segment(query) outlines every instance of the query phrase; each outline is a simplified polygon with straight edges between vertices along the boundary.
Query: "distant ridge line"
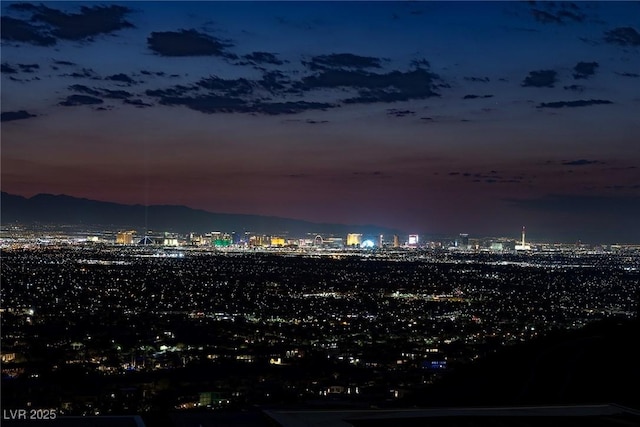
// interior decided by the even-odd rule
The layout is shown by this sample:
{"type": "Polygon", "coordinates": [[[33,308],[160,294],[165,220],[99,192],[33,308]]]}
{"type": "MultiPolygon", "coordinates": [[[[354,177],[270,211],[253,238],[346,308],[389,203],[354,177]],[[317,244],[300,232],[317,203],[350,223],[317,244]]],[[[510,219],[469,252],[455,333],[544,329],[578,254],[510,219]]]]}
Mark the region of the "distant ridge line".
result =
{"type": "Polygon", "coordinates": [[[401,231],[374,225],[357,225],[322,223],[272,216],[245,214],[216,213],[179,205],[131,205],[80,198],[66,195],[38,194],[29,198],[2,192],[0,202],[1,219],[3,224],[16,222],[26,224],[36,223],[85,226],[100,226],[116,228],[127,228],[143,230],[146,226],[151,230],[177,232],[196,232],[201,233],[214,231],[231,232],[273,233],[303,236],[309,233],[334,234],[360,233],[376,235],[381,234],[397,234],[401,231]]]}

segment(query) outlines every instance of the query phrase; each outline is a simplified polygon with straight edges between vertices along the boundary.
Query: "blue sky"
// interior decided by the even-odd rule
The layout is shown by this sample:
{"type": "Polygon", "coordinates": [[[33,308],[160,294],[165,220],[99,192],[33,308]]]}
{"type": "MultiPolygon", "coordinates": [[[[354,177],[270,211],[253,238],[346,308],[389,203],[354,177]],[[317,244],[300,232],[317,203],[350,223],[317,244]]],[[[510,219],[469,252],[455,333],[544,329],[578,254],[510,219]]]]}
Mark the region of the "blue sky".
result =
{"type": "Polygon", "coordinates": [[[264,214],[326,222],[385,225],[410,232],[517,235],[523,224],[531,237],[592,241],[640,241],[635,222],[640,213],[640,3],[634,2],[121,2],[2,2],[2,191],[27,196],[52,193],[134,204],[181,204],[210,211],[264,214]]]}

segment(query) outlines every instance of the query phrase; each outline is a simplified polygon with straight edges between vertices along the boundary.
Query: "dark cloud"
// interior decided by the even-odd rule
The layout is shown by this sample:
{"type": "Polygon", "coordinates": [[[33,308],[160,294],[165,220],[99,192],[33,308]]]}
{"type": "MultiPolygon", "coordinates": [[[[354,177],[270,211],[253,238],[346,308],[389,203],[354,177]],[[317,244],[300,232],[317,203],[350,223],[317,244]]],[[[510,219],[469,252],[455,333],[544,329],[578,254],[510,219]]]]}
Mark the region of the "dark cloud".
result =
{"type": "MultiPolygon", "coordinates": [[[[88,39],[96,35],[110,33],[134,26],[123,18],[130,12],[129,8],[116,5],[104,6],[80,7],[80,13],[66,13],[56,9],[50,8],[42,4],[37,5],[22,3],[9,6],[12,9],[31,13],[31,21],[45,25],[36,27],[21,21],[11,22],[10,34],[13,40],[26,42],[41,45],[54,45],[57,39],[78,40],[88,39]]],[[[3,29],[5,23],[3,17],[3,29]]]]}
{"type": "Polygon", "coordinates": [[[490,79],[487,77],[464,77],[464,80],[476,82],[482,82],[486,83],[490,82],[490,79]]]}
{"type": "Polygon", "coordinates": [[[312,70],[344,69],[345,68],[360,70],[370,68],[381,68],[380,62],[380,58],[360,56],[348,53],[342,53],[336,54],[315,56],[309,62],[302,62],[312,70]]]}
{"type": "Polygon", "coordinates": [[[486,98],[491,98],[494,96],[492,95],[478,95],[471,94],[463,96],[463,99],[469,99],[486,98]]]}
{"type": "Polygon", "coordinates": [[[102,89],[102,95],[107,98],[114,99],[125,99],[129,98],[134,95],[126,91],[122,90],[116,90],[102,89]]]}
{"type": "Polygon", "coordinates": [[[531,71],[527,77],[522,82],[521,86],[530,87],[554,87],[556,80],[557,72],[553,70],[541,70],[537,71],[531,71]]]}
{"type": "Polygon", "coordinates": [[[608,100],[603,100],[592,99],[588,100],[566,101],[551,102],[547,103],[542,103],[537,106],[537,108],[552,108],[575,107],[580,107],[593,105],[606,104],[613,104],[613,102],[608,100]]]}
{"type": "Polygon", "coordinates": [[[269,102],[261,101],[253,102],[240,96],[249,94],[253,86],[250,81],[242,79],[232,80],[225,80],[217,78],[202,80],[198,83],[203,83],[203,87],[212,90],[217,90],[221,93],[211,93],[192,96],[187,95],[194,88],[183,86],[177,86],[163,90],[147,90],[146,95],[159,98],[159,102],[164,105],[182,105],[188,108],[205,113],[254,113],[271,115],[286,114],[293,114],[308,110],[323,110],[335,107],[333,104],[303,101],[289,102],[269,102]],[[235,91],[238,96],[232,96],[228,94],[235,91]]]}
{"type": "Polygon", "coordinates": [[[66,100],[59,103],[59,105],[66,106],[92,105],[101,104],[104,102],[103,100],[92,96],[84,95],[71,95],[66,98],[66,100]]]}
{"type": "Polygon", "coordinates": [[[427,60],[423,58],[423,59],[412,60],[410,64],[411,69],[412,68],[421,68],[428,69],[430,68],[430,64],[427,60]]]}
{"type": "Polygon", "coordinates": [[[101,97],[113,99],[125,99],[129,98],[134,95],[126,91],[120,90],[112,90],[108,89],[92,88],[82,85],[77,84],[69,87],[69,89],[73,91],[83,93],[95,97],[101,97]]]}
{"type": "Polygon", "coordinates": [[[3,41],[10,41],[23,42],[43,46],[51,46],[56,43],[56,39],[50,35],[42,34],[40,28],[21,20],[5,16],[2,16],[0,26],[0,36],[3,41]]]}
{"type": "Polygon", "coordinates": [[[84,85],[76,84],[69,87],[70,90],[83,93],[90,95],[96,96],[100,96],[100,91],[88,87],[84,85]]]}
{"type": "Polygon", "coordinates": [[[404,101],[414,99],[422,99],[440,95],[434,90],[436,86],[435,81],[439,79],[437,75],[422,69],[418,69],[407,72],[395,71],[383,74],[370,73],[365,71],[333,70],[325,70],[316,75],[303,78],[301,82],[296,85],[297,89],[308,90],[320,88],[354,88],[359,90],[359,96],[345,100],[344,103],[364,103],[404,101]]]}
{"type": "Polygon", "coordinates": [[[308,110],[324,110],[335,107],[335,105],[327,103],[299,101],[295,102],[257,103],[249,107],[249,111],[271,115],[286,114],[294,114],[308,110]]]}
{"type": "Polygon", "coordinates": [[[636,78],[640,77],[640,74],[636,73],[622,72],[624,73],[615,73],[621,76],[628,77],[636,78]]]}
{"type": "Polygon", "coordinates": [[[604,164],[604,162],[596,160],[592,160],[581,159],[577,160],[569,161],[564,161],[561,163],[562,165],[575,166],[581,166],[599,164],[604,164]]]}
{"type": "Polygon", "coordinates": [[[165,76],[166,73],[161,71],[159,72],[154,72],[146,70],[141,70],[140,74],[151,76],[151,75],[160,76],[160,77],[165,76]]]}
{"type": "Polygon", "coordinates": [[[253,63],[264,64],[283,65],[284,61],[280,60],[275,54],[267,52],[252,52],[252,53],[244,56],[243,58],[248,60],[253,63]]]}
{"type": "Polygon", "coordinates": [[[605,32],[604,40],[609,43],[624,46],[640,46],[640,33],[631,27],[619,27],[612,30],[605,32]]]}
{"type": "Polygon", "coordinates": [[[156,53],[162,56],[218,56],[233,59],[238,57],[225,49],[233,45],[211,36],[192,29],[174,32],[170,31],[166,32],[152,32],[147,41],[149,48],[156,53]]]}
{"type": "MultiPolygon", "coordinates": [[[[164,105],[182,105],[199,112],[208,113],[220,113],[243,112],[248,112],[249,110],[247,102],[240,98],[222,96],[210,94],[211,95],[191,96],[173,96],[164,94],[160,96],[160,103],[164,105]]],[[[153,96],[162,91],[147,91],[147,94],[153,96]]]]}
{"type": "Polygon", "coordinates": [[[585,87],[581,85],[567,85],[569,86],[564,86],[564,89],[578,92],[583,92],[585,89],[585,87]]]}
{"type": "Polygon", "coordinates": [[[352,172],[352,175],[355,176],[362,177],[360,176],[368,177],[372,176],[373,177],[378,177],[382,178],[387,177],[389,176],[385,174],[381,171],[375,170],[377,171],[356,171],[352,172]]]}
{"type": "Polygon", "coordinates": [[[217,93],[229,96],[240,96],[252,94],[254,88],[252,83],[248,80],[243,78],[233,79],[223,79],[215,76],[211,76],[202,79],[196,83],[197,86],[217,93]]]}
{"type": "Polygon", "coordinates": [[[547,23],[559,23],[561,22],[560,18],[548,12],[535,9],[534,8],[531,12],[533,16],[538,22],[547,23]]]}
{"type": "Polygon", "coordinates": [[[597,62],[580,62],[575,65],[574,69],[575,73],[572,75],[576,79],[584,79],[589,77],[595,74],[595,70],[600,66],[597,62]]]}
{"type": "Polygon", "coordinates": [[[308,124],[324,124],[330,122],[327,120],[314,120],[308,119],[304,122],[308,124]]]}
{"type": "Polygon", "coordinates": [[[6,62],[1,64],[1,68],[0,69],[2,73],[9,74],[14,74],[18,73],[18,70],[7,63],[6,62]]]}
{"type": "Polygon", "coordinates": [[[104,79],[108,80],[126,83],[129,84],[135,84],[136,82],[135,80],[123,73],[118,73],[120,74],[115,74],[107,77],[104,79]]]}
{"type": "Polygon", "coordinates": [[[97,74],[91,69],[84,68],[79,71],[74,72],[70,74],[65,74],[65,76],[67,76],[77,78],[97,78],[97,74]]]}
{"type": "Polygon", "coordinates": [[[279,71],[272,71],[264,73],[262,80],[257,82],[261,87],[273,93],[274,92],[282,91],[283,90],[290,86],[291,82],[289,78],[279,71]]]}
{"type": "Polygon", "coordinates": [[[411,116],[415,115],[415,111],[407,110],[392,109],[388,109],[387,111],[387,115],[391,115],[397,117],[402,117],[411,116]]]}
{"type": "Polygon", "coordinates": [[[145,107],[150,107],[153,105],[151,104],[145,103],[145,102],[139,99],[125,99],[123,102],[126,104],[133,105],[140,108],[145,107]]]}
{"type": "Polygon", "coordinates": [[[59,65],[71,66],[78,65],[74,63],[69,61],[60,60],[56,60],[55,62],[54,60],[54,64],[59,65]]]}
{"type": "Polygon", "coordinates": [[[36,117],[38,116],[31,114],[24,110],[20,110],[18,111],[7,112],[3,112],[0,114],[1,118],[0,121],[2,122],[27,119],[29,118],[36,117]]]}
{"type": "Polygon", "coordinates": [[[542,23],[549,23],[564,24],[568,22],[583,22],[586,17],[575,3],[563,2],[556,2],[550,1],[548,2],[543,2],[537,5],[533,5],[537,8],[532,8],[531,13],[535,20],[542,23]],[[542,10],[543,8],[547,10],[542,10]]]}
{"type": "Polygon", "coordinates": [[[520,183],[525,178],[521,175],[511,176],[504,176],[494,169],[488,172],[449,172],[448,176],[456,176],[466,180],[469,182],[489,184],[507,184],[520,183]]]}
{"type": "Polygon", "coordinates": [[[17,64],[21,71],[29,73],[32,73],[41,68],[40,67],[38,64],[17,64]]]}

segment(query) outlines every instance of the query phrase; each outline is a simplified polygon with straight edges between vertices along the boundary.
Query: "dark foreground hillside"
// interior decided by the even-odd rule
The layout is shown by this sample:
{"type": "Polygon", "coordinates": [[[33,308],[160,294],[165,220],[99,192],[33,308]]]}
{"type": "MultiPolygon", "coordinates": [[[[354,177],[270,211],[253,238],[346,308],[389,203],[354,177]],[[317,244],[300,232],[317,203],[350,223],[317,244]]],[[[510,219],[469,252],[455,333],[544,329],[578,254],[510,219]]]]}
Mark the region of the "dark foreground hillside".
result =
{"type": "Polygon", "coordinates": [[[587,404],[614,403],[640,409],[640,395],[637,388],[640,383],[640,352],[638,345],[640,338],[640,322],[636,320],[616,320],[610,319],[587,325],[584,329],[553,334],[549,336],[503,349],[476,363],[465,366],[451,372],[422,393],[415,393],[397,404],[407,406],[474,406],[587,404]]]}

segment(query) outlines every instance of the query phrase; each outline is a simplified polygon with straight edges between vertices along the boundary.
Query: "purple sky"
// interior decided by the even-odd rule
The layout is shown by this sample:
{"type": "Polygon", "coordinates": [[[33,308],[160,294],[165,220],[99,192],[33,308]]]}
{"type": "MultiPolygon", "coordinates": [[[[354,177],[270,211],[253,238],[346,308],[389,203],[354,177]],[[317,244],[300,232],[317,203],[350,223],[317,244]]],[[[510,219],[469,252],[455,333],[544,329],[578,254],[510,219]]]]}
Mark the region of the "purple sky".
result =
{"type": "Polygon", "coordinates": [[[525,224],[530,238],[640,243],[640,61],[640,2],[155,2],[51,2],[23,3],[2,1],[2,191],[27,196],[48,192],[130,204],[179,204],[216,212],[263,214],[325,222],[383,225],[411,232],[517,236],[525,224]]]}

